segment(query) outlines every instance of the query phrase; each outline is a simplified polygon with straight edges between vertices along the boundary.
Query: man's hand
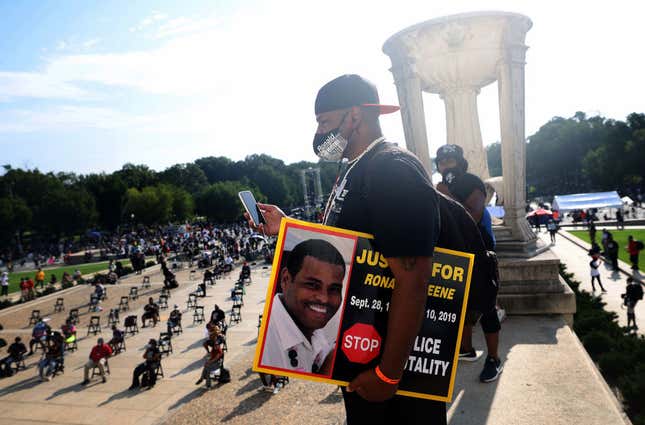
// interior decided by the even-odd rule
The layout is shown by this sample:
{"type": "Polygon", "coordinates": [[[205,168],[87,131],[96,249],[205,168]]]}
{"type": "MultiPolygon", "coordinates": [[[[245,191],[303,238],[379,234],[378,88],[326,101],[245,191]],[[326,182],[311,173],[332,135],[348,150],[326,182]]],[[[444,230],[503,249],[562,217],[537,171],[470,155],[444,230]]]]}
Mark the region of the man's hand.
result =
{"type": "Polygon", "coordinates": [[[250,227],[253,229],[263,233],[268,236],[273,236],[278,234],[280,228],[280,224],[283,217],[287,215],[278,207],[274,205],[257,203],[260,210],[266,223],[264,224],[255,225],[247,212],[243,213],[250,227]]]}
{"type": "Polygon", "coordinates": [[[387,384],[379,379],[375,373],[374,368],[360,373],[355,379],[351,381],[347,388],[347,392],[354,392],[355,391],[364,399],[371,402],[381,402],[389,399],[393,397],[398,387],[398,385],[387,384]]]}

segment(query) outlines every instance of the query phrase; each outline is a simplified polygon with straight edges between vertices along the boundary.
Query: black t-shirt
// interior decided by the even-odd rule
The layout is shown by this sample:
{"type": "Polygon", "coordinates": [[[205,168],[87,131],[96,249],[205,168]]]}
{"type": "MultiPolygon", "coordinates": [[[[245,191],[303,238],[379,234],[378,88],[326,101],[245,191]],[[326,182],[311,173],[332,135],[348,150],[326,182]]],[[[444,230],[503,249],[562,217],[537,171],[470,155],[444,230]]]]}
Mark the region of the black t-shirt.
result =
{"type": "Polygon", "coordinates": [[[8,351],[9,354],[15,357],[22,355],[22,354],[26,353],[26,346],[21,342],[14,342],[9,346],[8,351]]]}
{"type": "MultiPolygon", "coordinates": [[[[482,180],[476,175],[469,173],[465,173],[454,176],[449,182],[445,182],[450,192],[453,196],[455,200],[464,205],[469,196],[476,190],[480,190],[485,196],[486,192],[486,188],[482,180]]],[[[494,240],[480,220],[477,224],[482,238],[488,250],[494,250],[495,245],[494,240]]]]}
{"type": "Polygon", "coordinates": [[[486,189],[482,180],[474,174],[468,173],[457,175],[448,183],[446,183],[450,192],[458,202],[459,202],[463,205],[467,199],[473,192],[474,190],[479,189],[484,194],[486,194],[486,189]]]}
{"type": "Polygon", "coordinates": [[[341,173],[331,199],[324,221],[326,225],[372,234],[375,238],[374,245],[385,257],[432,256],[440,229],[437,195],[425,170],[417,158],[409,152],[385,141],[376,144],[360,158],[341,173]]]}
{"type": "Polygon", "coordinates": [[[439,201],[441,221],[441,231],[437,246],[458,251],[473,253],[475,258],[471,281],[467,310],[477,310],[481,312],[486,312],[494,308],[498,287],[496,272],[496,265],[487,252],[487,248],[479,228],[470,215],[461,204],[443,194],[439,194],[439,201]]]}

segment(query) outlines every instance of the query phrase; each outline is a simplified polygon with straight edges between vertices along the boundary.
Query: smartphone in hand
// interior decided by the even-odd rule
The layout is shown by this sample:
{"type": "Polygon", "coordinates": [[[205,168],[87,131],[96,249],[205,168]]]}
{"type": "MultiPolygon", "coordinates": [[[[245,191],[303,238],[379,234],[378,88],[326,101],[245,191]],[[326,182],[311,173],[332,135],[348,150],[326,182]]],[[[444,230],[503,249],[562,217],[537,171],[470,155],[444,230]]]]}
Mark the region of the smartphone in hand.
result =
{"type": "Polygon", "coordinates": [[[253,195],[251,191],[239,191],[238,195],[245,209],[251,218],[255,226],[266,223],[262,214],[253,195]]]}

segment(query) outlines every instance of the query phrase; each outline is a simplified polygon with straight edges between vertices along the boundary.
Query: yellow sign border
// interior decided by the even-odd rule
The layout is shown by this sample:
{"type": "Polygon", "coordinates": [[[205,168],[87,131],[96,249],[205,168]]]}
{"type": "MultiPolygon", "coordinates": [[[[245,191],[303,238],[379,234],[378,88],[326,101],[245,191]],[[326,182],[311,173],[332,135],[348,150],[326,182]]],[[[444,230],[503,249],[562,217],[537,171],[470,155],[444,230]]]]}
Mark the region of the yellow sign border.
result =
{"type": "MultiPolygon", "coordinates": [[[[462,257],[469,258],[469,264],[464,294],[457,338],[457,345],[453,361],[454,366],[451,373],[449,388],[446,396],[438,396],[403,390],[397,390],[396,394],[437,401],[450,402],[452,398],[459,356],[459,346],[461,342],[474,261],[474,254],[439,247],[435,247],[435,251],[462,257]]],[[[252,370],[277,376],[275,368],[264,368],[259,365],[262,345],[259,343],[264,340],[270,303],[266,300],[271,300],[274,291],[277,274],[279,270],[279,260],[282,255],[274,255],[271,274],[266,296],[261,325],[257,341],[252,370]]],[[[275,252],[282,252],[284,244],[287,225],[291,224],[308,228],[327,231],[370,239],[374,239],[373,235],[365,233],[307,222],[291,218],[283,218],[281,222],[275,252]]],[[[319,377],[281,370],[278,375],[343,386],[347,386],[349,382],[336,380],[329,378],[319,377]]]]}

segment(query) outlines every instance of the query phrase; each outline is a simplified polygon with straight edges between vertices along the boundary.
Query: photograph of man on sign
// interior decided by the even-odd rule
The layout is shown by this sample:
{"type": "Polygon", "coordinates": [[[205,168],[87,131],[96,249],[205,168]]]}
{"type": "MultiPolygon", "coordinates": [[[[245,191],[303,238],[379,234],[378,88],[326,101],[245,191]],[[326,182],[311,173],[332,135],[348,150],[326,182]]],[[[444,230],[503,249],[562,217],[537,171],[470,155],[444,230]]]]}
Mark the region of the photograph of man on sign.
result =
{"type": "MultiPolygon", "coordinates": [[[[326,376],[330,376],[340,321],[338,317],[343,303],[347,273],[347,261],[336,246],[327,240],[321,239],[308,239],[298,242],[289,252],[285,249],[277,278],[269,316],[265,341],[260,362],[262,366],[326,376]]],[[[350,245],[343,249],[347,256],[351,256],[350,245]]]]}

